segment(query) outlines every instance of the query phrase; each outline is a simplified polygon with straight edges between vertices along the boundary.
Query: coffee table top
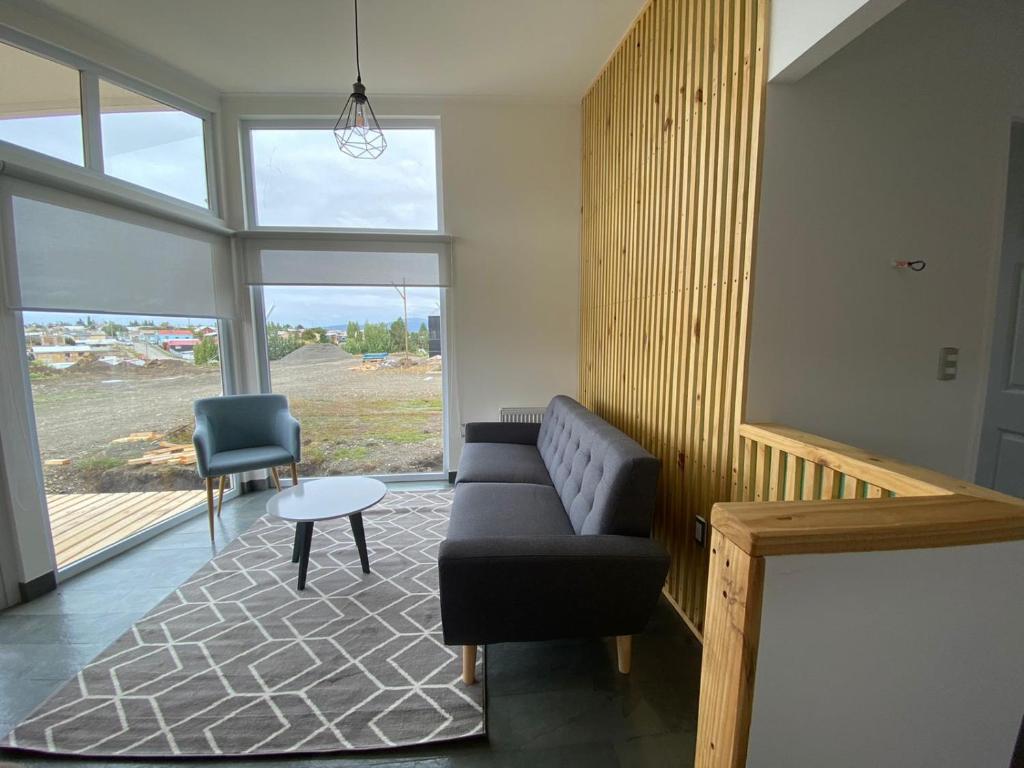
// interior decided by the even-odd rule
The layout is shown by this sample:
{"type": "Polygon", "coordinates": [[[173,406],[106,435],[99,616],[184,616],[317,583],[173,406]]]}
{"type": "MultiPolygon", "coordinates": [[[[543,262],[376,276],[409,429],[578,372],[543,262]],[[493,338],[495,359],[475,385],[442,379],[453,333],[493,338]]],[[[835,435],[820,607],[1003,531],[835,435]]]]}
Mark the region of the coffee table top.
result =
{"type": "Polygon", "coordinates": [[[380,481],[365,477],[330,477],[302,481],[297,485],[275,494],[267,503],[267,511],[285,520],[297,522],[307,522],[328,520],[355,514],[376,505],[387,494],[386,486],[380,481]]]}

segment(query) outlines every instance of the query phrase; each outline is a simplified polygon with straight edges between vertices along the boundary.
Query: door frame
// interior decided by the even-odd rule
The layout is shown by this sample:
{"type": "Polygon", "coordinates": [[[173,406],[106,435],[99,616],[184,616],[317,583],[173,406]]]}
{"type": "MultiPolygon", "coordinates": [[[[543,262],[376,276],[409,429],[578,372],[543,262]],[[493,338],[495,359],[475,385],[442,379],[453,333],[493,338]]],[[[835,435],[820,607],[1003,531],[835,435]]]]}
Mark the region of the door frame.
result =
{"type": "Polygon", "coordinates": [[[987,486],[991,479],[987,468],[982,466],[987,411],[992,378],[999,373],[994,364],[999,332],[997,326],[1000,292],[1000,282],[1005,256],[1005,240],[1007,220],[1006,211],[1013,129],[1017,126],[1024,127],[1024,113],[1013,112],[1006,115],[1005,152],[1000,163],[995,183],[994,206],[998,214],[993,217],[993,234],[995,250],[987,287],[988,309],[980,353],[983,368],[975,403],[975,428],[971,445],[968,446],[967,475],[980,485],[987,486]]]}

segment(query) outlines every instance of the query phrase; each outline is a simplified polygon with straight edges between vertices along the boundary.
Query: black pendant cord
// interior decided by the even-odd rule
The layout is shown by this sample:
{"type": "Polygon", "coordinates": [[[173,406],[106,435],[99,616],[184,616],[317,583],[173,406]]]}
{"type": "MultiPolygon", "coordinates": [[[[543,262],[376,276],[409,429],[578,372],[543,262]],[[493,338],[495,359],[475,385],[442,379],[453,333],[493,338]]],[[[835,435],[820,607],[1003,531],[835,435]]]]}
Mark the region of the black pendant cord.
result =
{"type": "Polygon", "coordinates": [[[354,0],[355,37],[355,46],[357,70],[357,82],[361,83],[361,71],[360,67],[359,44],[358,6],[358,0],[354,0]]]}

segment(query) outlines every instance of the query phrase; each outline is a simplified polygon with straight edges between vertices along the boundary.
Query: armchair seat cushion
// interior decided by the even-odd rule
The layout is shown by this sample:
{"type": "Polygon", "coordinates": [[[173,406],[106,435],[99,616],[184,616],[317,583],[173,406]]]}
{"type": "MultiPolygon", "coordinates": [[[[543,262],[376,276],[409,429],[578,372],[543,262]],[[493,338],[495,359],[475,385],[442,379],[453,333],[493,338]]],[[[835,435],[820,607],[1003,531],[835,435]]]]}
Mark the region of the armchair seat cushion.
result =
{"type": "Polygon", "coordinates": [[[479,538],[574,535],[574,530],[557,493],[552,486],[524,483],[471,483],[460,485],[453,504],[447,536],[449,541],[479,538]]]}
{"type": "Polygon", "coordinates": [[[293,455],[284,447],[269,445],[218,452],[211,457],[208,464],[208,476],[212,477],[288,464],[295,460],[293,455]]]}
{"type": "Polygon", "coordinates": [[[477,442],[465,444],[461,455],[457,475],[457,484],[470,483],[525,483],[552,486],[552,481],[539,451],[535,445],[526,445],[510,443],[497,443],[477,442]]]}

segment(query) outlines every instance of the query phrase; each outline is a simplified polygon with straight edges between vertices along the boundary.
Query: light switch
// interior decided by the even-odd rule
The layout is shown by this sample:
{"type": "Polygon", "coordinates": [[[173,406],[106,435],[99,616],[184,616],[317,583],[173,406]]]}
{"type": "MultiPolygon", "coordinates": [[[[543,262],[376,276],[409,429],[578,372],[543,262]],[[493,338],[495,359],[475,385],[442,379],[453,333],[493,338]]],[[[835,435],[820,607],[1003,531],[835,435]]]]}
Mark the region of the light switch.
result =
{"type": "Polygon", "coordinates": [[[955,379],[957,375],[959,348],[954,347],[944,347],[940,349],[937,378],[941,381],[946,381],[955,379]]]}

